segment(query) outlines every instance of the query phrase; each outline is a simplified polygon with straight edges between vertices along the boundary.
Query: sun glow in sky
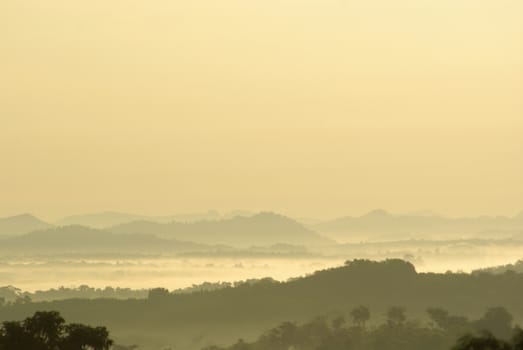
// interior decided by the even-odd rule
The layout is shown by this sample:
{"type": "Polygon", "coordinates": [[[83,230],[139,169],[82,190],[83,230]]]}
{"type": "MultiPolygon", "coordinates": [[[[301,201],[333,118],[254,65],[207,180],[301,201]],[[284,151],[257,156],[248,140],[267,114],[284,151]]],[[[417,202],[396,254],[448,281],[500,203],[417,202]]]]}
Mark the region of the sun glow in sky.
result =
{"type": "Polygon", "coordinates": [[[488,1],[484,0],[321,0],[128,1],[4,0],[0,5],[0,217],[26,211],[52,218],[89,211],[114,210],[159,214],[216,209],[224,211],[239,208],[278,211],[292,215],[322,217],[361,213],[379,206],[397,212],[428,208],[452,215],[513,214],[523,209],[523,2],[519,0],[488,1]]]}

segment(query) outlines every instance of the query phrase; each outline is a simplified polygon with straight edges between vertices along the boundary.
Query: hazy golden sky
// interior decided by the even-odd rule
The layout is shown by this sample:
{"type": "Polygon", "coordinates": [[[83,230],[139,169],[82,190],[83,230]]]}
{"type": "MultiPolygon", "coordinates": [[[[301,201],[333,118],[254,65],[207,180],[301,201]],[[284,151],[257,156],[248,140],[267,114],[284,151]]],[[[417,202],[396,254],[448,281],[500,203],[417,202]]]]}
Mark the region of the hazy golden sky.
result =
{"type": "Polygon", "coordinates": [[[0,2],[0,216],[26,211],[49,218],[75,213],[103,210],[166,214],[210,209],[270,209],[291,215],[328,217],[344,214],[358,214],[380,206],[396,213],[426,208],[449,214],[514,214],[523,208],[523,1],[519,0],[177,0],[45,0],[4,0],[0,2]]]}

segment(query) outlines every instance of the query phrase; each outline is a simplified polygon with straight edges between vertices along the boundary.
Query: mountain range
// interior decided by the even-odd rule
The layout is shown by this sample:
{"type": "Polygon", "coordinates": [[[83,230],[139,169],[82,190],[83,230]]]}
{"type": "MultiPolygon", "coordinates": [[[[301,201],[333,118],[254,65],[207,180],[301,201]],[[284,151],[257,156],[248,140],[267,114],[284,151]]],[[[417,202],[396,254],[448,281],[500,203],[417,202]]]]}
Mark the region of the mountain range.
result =
{"type": "Polygon", "coordinates": [[[214,210],[210,210],[205,212],[181,214],[164,216],[150,216],[133,214],[110,211],[69,216],[62,219],[55,224],[59,226],[74,225],[78,225],[96,228],[105,228],[135,221],[148,221],[162,223],[169,223],[174,221],[179,222],[193,222],[207,220],[218,220],[235,217],[236,216],[249,216],[254,214],[247,211],[235,211],[223,214],[220,213],[214,210]]]}
{"type": "Polygon", "coordinates": [[[497,216],[464,217],[456,218],[432,215],[417,215],[413,214],[401,215],[395,215],[382,210],[374,210],[364,215],[356,217],[348,216],[311,225],[310,228],[328,237],[341,241],[374,240],[419,239],[426,238],[453,239],[486,237],[495,238],[523,237],[523,212],[513,217],[497,216]]]}
{"type": "Polygon", "coordinates": [[[175,253],[201,251],[212,251],[218,248],[190,242],[184,242],[172,239],[162,239],[152,235],[140,234],[119,235],[107,231],[79,226],[64,226],[41,231],[35,231],[30,233],[2,239],[0,243],[0,252],[16,253],[21,252],[25,254],[30,253],[144,253],[175,253]]]}
{"type": "Polygon", "coordinates": [[[381,210],[375,210],[360,216],[347,216],[325,221],[309,220],[305,222],[270,212],[255,213],[240,211],[223,214],[213,211],[192,214],[165,216],[150,216],[111,212],[106,212],[67,217],[54,224],[46,222],[29,214],[24,214],[0,219],[0,238],[22,235],[33,232],[68,226],[82,226],[120,234],[140,234],[210,245],[220,244],[239,247],[268,246],[281,243],[303,246],[329,245],[337,242],[383,241],[414,239],[458,239],[487,238],[492,239],[523,238],[523,213],[513,216],[445,217],[427,211],[409,214],[397,215],[381,210]]]}
{"type": "Polygon", "coordinates": [[[199,243],[212,244],[220,244],[240,247],[263,246],[281,243],[301,245],[328,245],[336,242],[323,237],[294,220],[281,215],[265,212],[248,217],[238,216],[233,218],[221,220],[200,221],[192,223],[184,223],[174,222],[165,224],[148,221],[138,221],[115,226],[109,229],[111,232],[123,234],[138,233],[154,234],[164,238],[172,238],[199,243]]]}
{"type": "Polygon", "coordinates": [[[144,252],[148,251],[161,252],[190,252],[230,251],[235,248],[268,247],[280,244],[301,246],[312,245],[328,245],[336,243],[321,236],[292,219],[272,213],[260,213],[249,217],[239,216],[229,219],[211,220],[181,223],[177,222],[163,223],[148,221],[134,221],[104,229],[93,228],[79,225],[53,226],[28,215],[5,222],[17,222],[16,230],[0,231],[0,250],[11,251],[70,252],[75,251],[108,252],[129,251],[144,252]]]}

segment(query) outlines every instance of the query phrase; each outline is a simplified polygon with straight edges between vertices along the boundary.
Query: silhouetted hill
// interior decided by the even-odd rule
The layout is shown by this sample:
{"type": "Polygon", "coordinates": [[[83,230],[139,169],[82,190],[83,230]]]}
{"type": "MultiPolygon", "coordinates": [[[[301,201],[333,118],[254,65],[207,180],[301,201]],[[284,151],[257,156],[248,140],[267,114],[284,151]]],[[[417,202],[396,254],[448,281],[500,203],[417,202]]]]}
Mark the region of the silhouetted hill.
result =
{"type": "Polygon", "coordinates": [[[523,260],[519,260],[515,262],[516,263],[497,266],[495,266],[479,269],[478,269],[471,272],[475,274],[484,273],[493,273],[497,274],[508,273],[523,273],[523,260]]]}
{"type": "Polygon", "coordinates": [[[341,240],[383,240],[413,238],[430,238],[431,233],[441,238],[483,237],[496,238],[523,237],[523,215],[511,217],[498,216],[494,217],[489,216],[453,218],[432,215],[394,215],[382,210],[376,210],[358,217],[343,217],[309,226],[314,230],[329,237],[341,240]]]}
{"type": "Polygon", "coordinates": [[[5,236],[18,235],[28,233],[32,231],[46,229],[54,226],[47,223],[29,214],[21,214],[23,215],[11,216],[13,217],[0,218],[0,236],[5,236]]]}
{"type": "Polygon", "coordinates": [[[149,216],[115,212],[107,211],[105,212],[70,216],[60,220],[57,224],[62,226],[73,225],[78,225],[100,229],[127,223],[138,221],[149,221],[159,223],[166,223],[174,221],[187,222],[202,220],[215,220],[223,217],[216,211],[211,211],[199,213],[185,214],[165,216],[149,216]]]}
{"type": "Polygon", "coordinates": [[[207,250],[211,250],[212,247],[194,243],[163,239],[150,235],[138,234],[120,235],[105,231],[79,226],[66,226],[43,231],[37,231],[15,237],[4,239],[0,241],[0,251],[6,251],[13,252],[22,251],[25,253],[53,253],[86,252],[98,253],[109,252],[135,252],[139,253],[154,252],[187,252],[207,250]]]}
{"type": "Polygon", "coordinates": [[[116,233],[136,233],[153,234],[163,237],[174,238],[187,241],[210,244],[221,244],[246,247],[255,246],[266,246],[281,243],[301,245],[315,245],[330,244],[334,242],[321,236],[290,218],[271,213],[260,213],[250,217],[238,216],[230,219],[187,223],[174,222],[166,224],[156,223],[148,221],[141,221],[124,224],[113,227],[109,230],[116,233]]]}
{"type": "Polygon", "coordinates": [[[9,306],[1,309],[0,320],[20,319],[38,310],[57,310],[77,321],[92,324],[104,323],[112,330],[116,340],[123,343],[138,343],[146,348],[145,344],[172,345],[176,344],[176,348],[197,349],[208,343],[231,343],[239,337],[247,339],[257,336],[260,331],[283,321],[306,321],[318,315],[335,314],[346,314],[353,308],[360,305],[367,305],[371,311],[371,322],[382,321],[387,310],[392,306],[405,306],[409,318],[426,318],[426,309],[430,307],[443,307],[452,313],[477,319],[488,307],[502,306],[514,315],[516,323],[523,320],[523,310],[521,306],[521,291],[523,287],[523,274],[453,274],[417,273],[412,265],[399,259],[380,262],[358,260],[341,267],[317,272],[311,275],[282,283],[269,279],[211,291],[188,294],[169,294],[164,291],[159,291],[145,300],[66,300],[9,306]]]}
{"type": "Polygon", "coordinates": [[[77,225],[94,228],[98,228],[100,229],[116,225],[123,223],[146,219],[146,216],[123,213],[106,211],[108,212],[92,213],[93,214],[75,215],[64,218],[56,223],[61,226],[66,226],[77,225]]]}

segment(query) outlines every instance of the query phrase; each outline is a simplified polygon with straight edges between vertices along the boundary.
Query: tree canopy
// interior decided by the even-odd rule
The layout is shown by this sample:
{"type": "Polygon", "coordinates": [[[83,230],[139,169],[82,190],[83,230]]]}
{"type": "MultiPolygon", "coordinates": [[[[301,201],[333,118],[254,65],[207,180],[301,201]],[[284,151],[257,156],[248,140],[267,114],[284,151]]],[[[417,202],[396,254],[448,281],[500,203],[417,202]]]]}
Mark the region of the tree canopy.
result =
{"type": "Polygon", "coordinates": [[[11,321],[3,322],[0,328],[0,350],[97,350],[108,350],[114,342],[109,337],[109,333],[105,327],[93,327],[77,323],[66,324],[64,319],[57,311],[40,311],[22,321],[11,321]]]}

